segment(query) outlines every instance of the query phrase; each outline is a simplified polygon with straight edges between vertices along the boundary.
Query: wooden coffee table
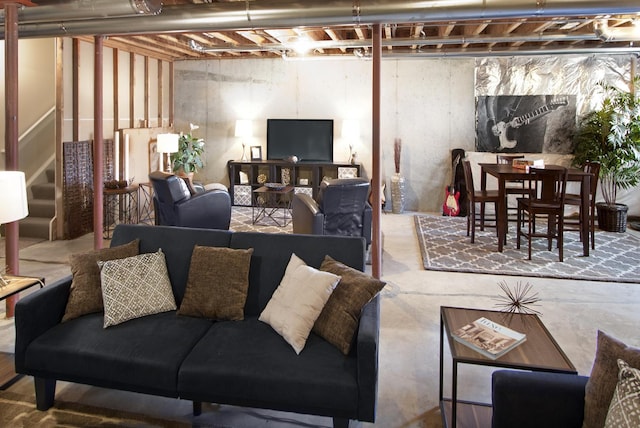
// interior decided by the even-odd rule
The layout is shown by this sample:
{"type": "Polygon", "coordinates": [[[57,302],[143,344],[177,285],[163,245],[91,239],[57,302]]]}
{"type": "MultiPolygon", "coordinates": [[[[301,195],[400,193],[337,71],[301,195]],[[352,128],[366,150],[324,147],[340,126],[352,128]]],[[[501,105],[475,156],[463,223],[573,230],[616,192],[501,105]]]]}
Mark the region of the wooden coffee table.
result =
{"type": "Polygon", "coordinates": [[[578,374],[575,368],[536,314],[511,314],[497,311],[450,307],[441,307],[440,350],[440,380],[439,397],[444,427],[491,427],[491,405],[457,400],[457,373],[459,364],[469,364],[537,371],[578,374]],[[527,335],[526,341],[499,358],[493,360],[452,339],[451,333],[461,327],[482,317],[527,335]],[[443,398],[444,338],[446,334],[453,362],[451,398],[443,398]]]}

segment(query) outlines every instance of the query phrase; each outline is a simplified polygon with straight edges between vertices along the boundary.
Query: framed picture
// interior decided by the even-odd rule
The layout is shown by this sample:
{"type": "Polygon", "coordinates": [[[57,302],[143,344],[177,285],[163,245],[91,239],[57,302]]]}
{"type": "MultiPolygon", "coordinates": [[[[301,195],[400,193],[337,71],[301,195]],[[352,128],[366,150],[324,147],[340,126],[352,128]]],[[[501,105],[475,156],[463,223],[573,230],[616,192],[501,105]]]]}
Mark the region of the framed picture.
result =
{"type": "Polygon", "coordinates": [[[151,139],[149,142],[149,150],[148,148],[149,156],[149,173],[155,171],[160,170],[164,171],[163,159],[162,154],[157,151],[157,139],[151,139]]]}
{"type": "Polygon", "coordinates": [[[261,161],[262,159],[262,153],[261,146],[251,146],[250,148],[251,160],[254,161],[261,161]]]}

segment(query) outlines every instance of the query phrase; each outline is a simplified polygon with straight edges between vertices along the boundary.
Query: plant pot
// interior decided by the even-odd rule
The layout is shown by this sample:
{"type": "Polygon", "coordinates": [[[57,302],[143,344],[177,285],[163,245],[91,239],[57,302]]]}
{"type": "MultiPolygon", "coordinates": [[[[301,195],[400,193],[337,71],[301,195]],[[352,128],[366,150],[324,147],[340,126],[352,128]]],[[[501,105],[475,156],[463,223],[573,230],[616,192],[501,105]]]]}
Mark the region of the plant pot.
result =
{"type": "Polygon", "coordinates": [[[599,229],[611,232],[617,232],[621,233],[626,231],[628,206],[623,204],[615,204],[597,203],[596,205],[598,224],[599,229]]]}

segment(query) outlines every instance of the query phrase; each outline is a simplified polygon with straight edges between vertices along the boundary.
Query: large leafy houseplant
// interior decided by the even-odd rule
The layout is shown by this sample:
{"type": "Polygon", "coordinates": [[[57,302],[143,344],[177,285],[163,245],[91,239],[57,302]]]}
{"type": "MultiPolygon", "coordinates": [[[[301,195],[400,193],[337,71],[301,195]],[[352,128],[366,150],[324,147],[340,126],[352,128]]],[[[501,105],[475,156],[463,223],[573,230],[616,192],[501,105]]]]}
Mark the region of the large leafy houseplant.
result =
{"type": "Polygon", "coordinates": [[[186,134],[181,134],[179,138],[178,151],[171,154],[172,170],[177,173],[181,172],[187,175],[197,172],[198,169],[203,167],[203,162],[202,158],[204,151],[204,140],[193,136],[193,131],[199,127],[196,126],[190,123],[190,132],[186,134]]]}
{"type": "Polygon", "coordinates": [[[640,181],[640,98],[637,93],[640,88],[640,78],[636,77],[633,83],[636,90],[631,92],[626,92],[605,83],[599,83],[606,95],[601,108],[585,115],[580,122],[574,140],[574,166],[581,167],[588,161],[595,161],[600,162],[600,181],[602,194],[606,205],[612,206],[616,204],[618,189],[628,189],[637,185],[640,181]]]}

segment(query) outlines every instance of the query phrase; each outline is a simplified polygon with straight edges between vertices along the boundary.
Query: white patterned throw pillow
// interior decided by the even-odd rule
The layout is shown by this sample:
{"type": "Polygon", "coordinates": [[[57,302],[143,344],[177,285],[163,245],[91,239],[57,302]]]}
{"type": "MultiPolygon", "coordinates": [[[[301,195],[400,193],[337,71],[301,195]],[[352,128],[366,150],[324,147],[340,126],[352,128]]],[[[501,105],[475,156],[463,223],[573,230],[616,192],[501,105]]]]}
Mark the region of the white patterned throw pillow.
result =
{"type": "Polygon", "coordinates": [[[304,347],[315,322],[341,278],[340,276],[328,272],[324,272],[308,266],[293,253],[281,282],[258,319],[268,324],[290,344],[298,355],[304,347]]]}
{"type": "Polygon", "coordinates": [[[157,252],[141,254],[137,256],[102,262],[98,263],[101,269],[102,290],[104,305],[104,328],[122,323],[126,321],[144,316],[177,309],[167,270],[165,256],[160,248],[157,252]]]}
{"type": "Polygon", "coordinates": [[[625,361],[618,359],[617,361],[619,369],[618,381],[608,412],[605,423],[605,428],[636,428],[640,426],[640,370],[629,366],[625,361]]]}

